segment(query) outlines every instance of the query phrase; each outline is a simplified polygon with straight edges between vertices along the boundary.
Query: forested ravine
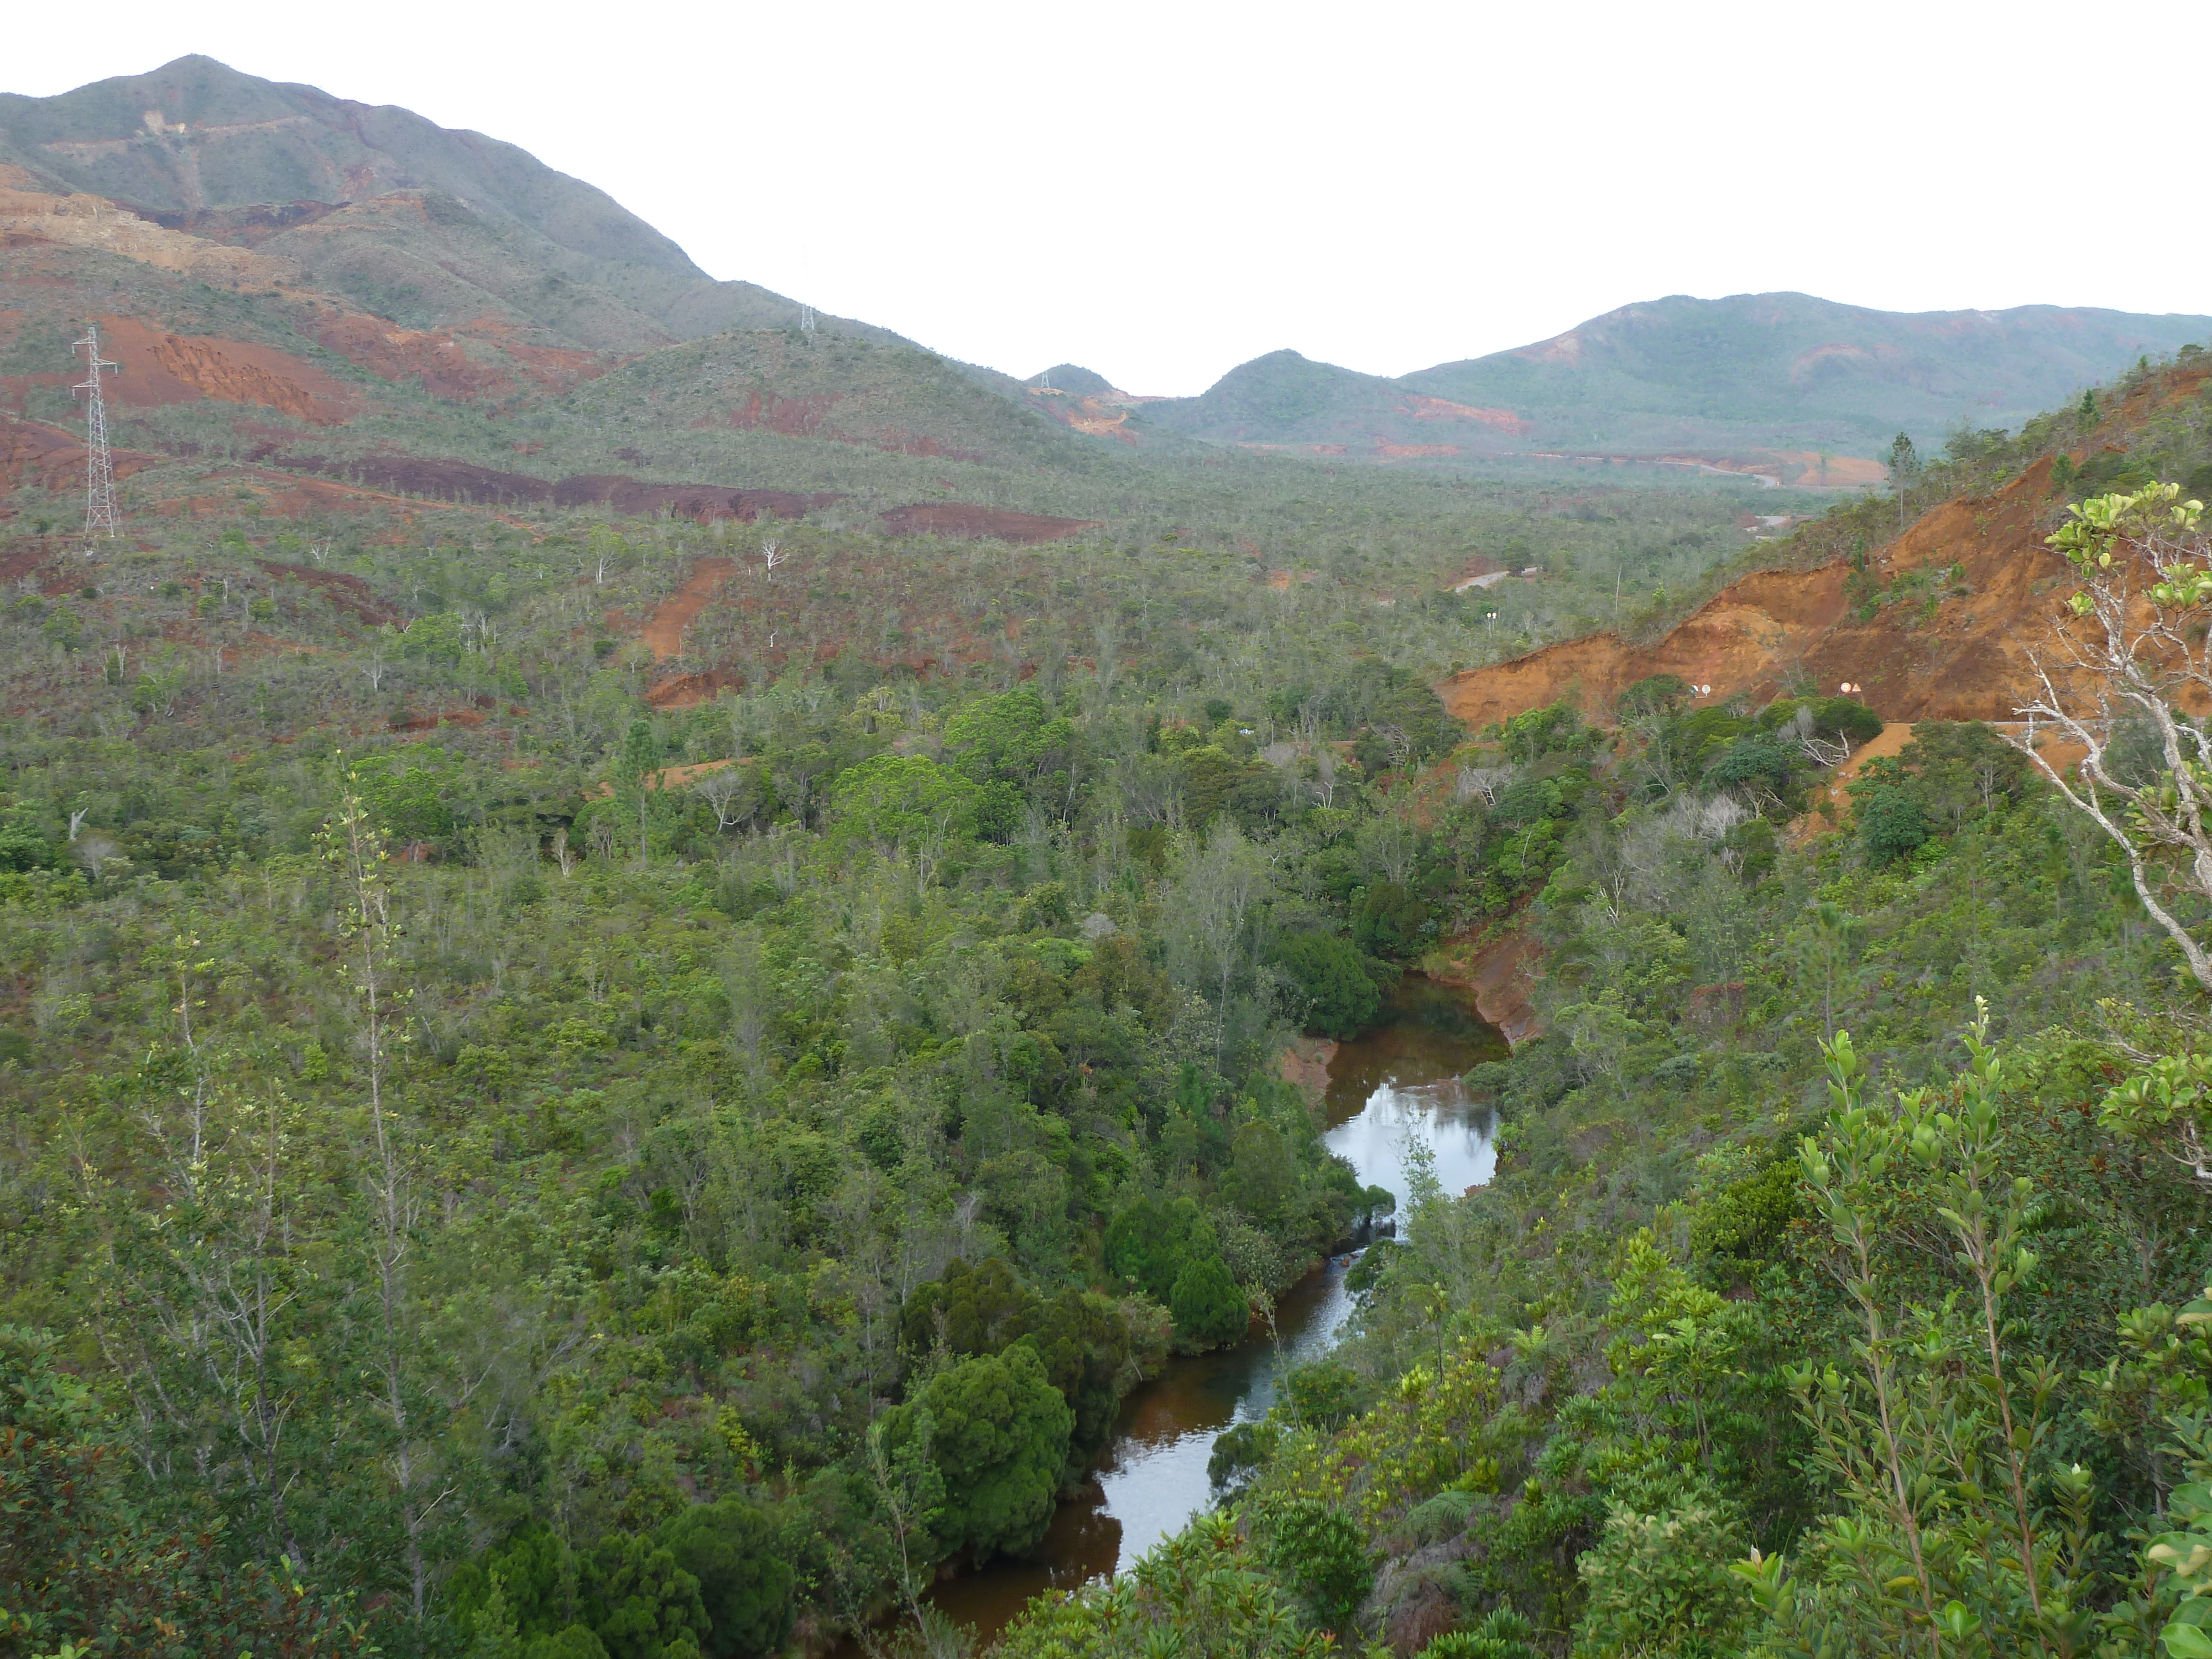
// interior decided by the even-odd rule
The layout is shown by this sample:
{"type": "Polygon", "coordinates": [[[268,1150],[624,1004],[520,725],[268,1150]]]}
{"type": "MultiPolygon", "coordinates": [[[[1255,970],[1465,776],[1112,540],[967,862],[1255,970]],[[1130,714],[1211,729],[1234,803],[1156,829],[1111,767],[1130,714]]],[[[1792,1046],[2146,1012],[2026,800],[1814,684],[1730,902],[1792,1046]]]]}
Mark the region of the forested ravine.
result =
{"type": "MultiPolygon", "coordinates": [[[[1358,1255],[1337,1254],[1279,1299],[1273,1334],[1259,1334],[1229,1349],[1175,1358],[1123,1401],[1111,1441],[1097,1462],[1093,1480],[1060,1509],[1033,1559],[1000,1558],[984,1568],[941,1580],[929,1599],[988,1644],[1039,1594],[1119,1572],[1207,1506],[1212,1495],[1208,1468],[1216,1439],[1231,1425],[1263,1419],[1275,1402],[1278,1379],[1291,1367],[1314,1362],[1334,1345],[1355,1305],[1346,1277],[1358,1255]]],[[[1507,1044],[1452,988],[1411,974],[1385,1006],[1382,1022],[1339,1046],[1328,1064],[1326,1146],[1352,1164],[1363,1184],[1387,1188],[1404,1207],[1424,1148],[1437,1186],[1451,1195],[1488,1182],[1495,1161],[1490,1111],[1472,1104],[1459,1079],[1474,1064],[1503,1056],[1507,1044]]]]}

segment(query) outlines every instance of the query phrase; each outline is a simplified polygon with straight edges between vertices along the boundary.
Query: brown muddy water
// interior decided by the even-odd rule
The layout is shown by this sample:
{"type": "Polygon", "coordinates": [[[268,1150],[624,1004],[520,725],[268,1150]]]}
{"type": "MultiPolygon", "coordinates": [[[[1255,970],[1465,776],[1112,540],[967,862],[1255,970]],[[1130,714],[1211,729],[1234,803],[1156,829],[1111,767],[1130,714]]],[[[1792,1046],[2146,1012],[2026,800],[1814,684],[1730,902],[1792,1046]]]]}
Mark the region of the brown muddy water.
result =
{"type": "MultiPolygon", "coordinates": [[[[1266,1416],[1283,1371],[1327,1353],[1352,1310],[1343,1279],[1357,1253],[1335,1258],[1279,1298],[1275,1338],[1256,1337],[1229,1350],[1170,1360],[1160,1375],[1139,1386],[1123,1403],[1114,1436],[1087,1486],[1060,1509],[1033,1559],[1006,1559],[939,1583],[929,1595],[937,1607],[989,1644],[1036,1595],[1113,1576],[1212,1504],[1208,1462],[1216,1437],[1231,1425],[1266,1416]]],[[[1389,1000],[1381,1024],[1340,1047],[1329,1066],[1325,1145],[1351,1162],[1364,1183],[1388,1188],[1403,1206],[1408,1194],[1407,1149],[1418,1142],[1431,1149],[1437,1182],[1448,1194],[1488,1182],[1494,1163],[1490,1113],[1471,1107],[1459,1079],[1473,1064],[1506,1056],[1506,1042],[1451,988],[1410,975],[1389,1000]]]]}

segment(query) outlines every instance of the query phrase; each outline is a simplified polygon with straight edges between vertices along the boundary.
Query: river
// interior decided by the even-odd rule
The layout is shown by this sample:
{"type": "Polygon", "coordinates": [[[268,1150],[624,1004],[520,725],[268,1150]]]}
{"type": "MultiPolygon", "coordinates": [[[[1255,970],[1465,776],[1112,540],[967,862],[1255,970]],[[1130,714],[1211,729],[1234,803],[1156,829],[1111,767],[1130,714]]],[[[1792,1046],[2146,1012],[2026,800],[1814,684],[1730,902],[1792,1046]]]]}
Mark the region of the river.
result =
{"type": "MultiPolygon", "coordinates": [[[[1176,1359],[1128,1395],[1091,1484],[1060,1509],[1034,1559],[1000,1559],[984,1569],[939,1582],[930,1594],[936,1607],[989,1643],[1034,1595],[1117,1572],[1210,1504],[1208,1463],[1216,1437],[1231,1425],[1266,1416],[1285,1370],[1319,1358],[1333,1346],[1352,1308],[1343,1282],[1352,1256],[1338,1257],[1279,1297],[1275,1340],[1257,1337],[1228,1350],[1176,1359]]],[[[1437,1180],[1448,1194],[1488,1182],[1494,1164],[1490,1115],[1471,1108],[1458,1079],[1475,1062],[1504,1057],[1504,1040],[1471,1011],[1460,993],[1411,975],[1386,1005],[1382,1023],[1340,1046],[1328,1066],[1326,1146],[1351,1162],[1364,1183],[1388,1188],[1404,1206],[1407,1194],[1407,1151],[1417,1139],[1431,1147],[1437,1180]]]]}

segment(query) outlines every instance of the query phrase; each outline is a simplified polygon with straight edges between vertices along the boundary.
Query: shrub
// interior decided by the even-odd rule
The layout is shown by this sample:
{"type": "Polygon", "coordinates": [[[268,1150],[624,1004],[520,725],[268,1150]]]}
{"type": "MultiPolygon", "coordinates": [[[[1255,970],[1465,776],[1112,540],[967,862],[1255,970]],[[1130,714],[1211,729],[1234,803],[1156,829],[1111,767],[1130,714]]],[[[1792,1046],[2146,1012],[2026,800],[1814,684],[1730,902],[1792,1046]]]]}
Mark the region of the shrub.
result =
{"type": "Polygon", "coordinates": [[[1316,1499],[1295,1499],[1284,1504],[1267,1517],[1267,1563],[1305,1606],[1316,1623],[1340,1629],[1347,1624],[1373,1586],[1376,1560],[1357,1522],[1342,1511],[1316,1499]]]}
{"type": "Polygon", "coordinates": [[[1692,1223],[1692,1247],[1705,1255],[1754,1260],[1764,1255],[1800,1212],[1797,1164],[1786,1158],[1730,1184],[1708,1201],[1692,1223]]]}
{"type": "Polygon", "coordinates": [[[1501,1607],[1492,1609],[1480,1624],[1469,1629],[1449,1632],[1435,1638],[1423,1651],[1419,1659],[1541,1659],[1541,1650],[1534,1645],[1534,1628],[1527,1620],[1510,1607],[1501,1607]]]}
{"type": "Polygon", "coordinates": [[[1920,804],[1903,789],[1893,786],[1881,786],[1870,792],[1858,808],[1857,821],[1858,836],[1871,861],[1879,866],[1916,850],[1928,840],[1929,831],[1926,816],[1920,804]]]}
{"type": "Polygon", "coordinates": [[[1656,1515],[1639,1516],[1624,1506],[1615,1507],[1596,1546],[1581,1555],[1576,1568],[1588,1588],[1589,1600],[1576,1634],[1575,1659],[1716,1659],[1735,1653],[1750,1606],[1747,1585],[1729,1570],[1746,1552],[1741,1528],[1714,1506],[1690,1504],[1656,1515]]]}

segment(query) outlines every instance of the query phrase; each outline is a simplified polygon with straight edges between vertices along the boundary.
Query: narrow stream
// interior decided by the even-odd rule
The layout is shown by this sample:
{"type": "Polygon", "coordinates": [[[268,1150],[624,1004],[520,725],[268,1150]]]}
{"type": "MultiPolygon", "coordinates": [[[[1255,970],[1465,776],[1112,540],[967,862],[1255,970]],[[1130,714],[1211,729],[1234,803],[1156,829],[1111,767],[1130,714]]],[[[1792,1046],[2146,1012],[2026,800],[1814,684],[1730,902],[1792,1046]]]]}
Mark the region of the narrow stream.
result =
{"type": "MultiPolygon", "coordinates": [[[[1118,1572],[1210,1504],[1207,1467],[1216,1437],[1231,1425],[1265,1416],[1285,1369],[1318,1358],[1332,1346],[1352,1310],[1343,1283],[1352,1256],[1334,1260],[1278,1299],[1276,1341],[1258,1338],[1217,1352],[1176,1359],[1127,1397],[1092,1482],[1059,1510],[1034,1559],[1006,1560],[939,1583],[930,1594],[937,1607],[990,1643],[1035,1595],[1118,1572]]],[[[1417,1139],[1432,1149],[1436,1177],[1448,1194],[1488,1182],[1494,1164],[1490,1115],[1472,1109],[1458,1079],[1475,1062],[1504,1057],[1506,1043],[1450,988],[1409,975],[1386,1006],[1383,1024],[1341,1045],[1329,1065],[1325,1145],[1352,1164],[1364,1183],[1388,1188],[1404,1206],[1407,1194],[1407,1151],[1417,1139]]]]}

